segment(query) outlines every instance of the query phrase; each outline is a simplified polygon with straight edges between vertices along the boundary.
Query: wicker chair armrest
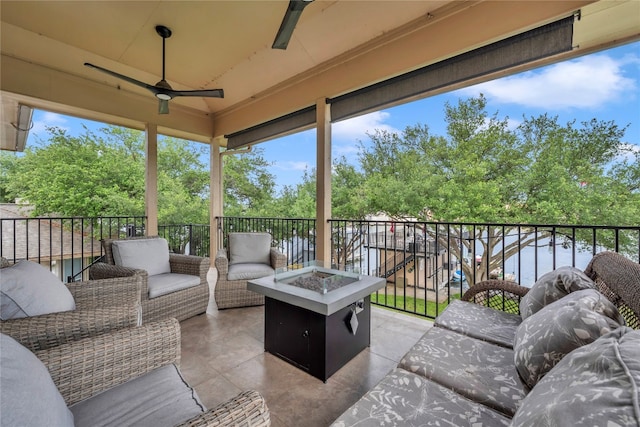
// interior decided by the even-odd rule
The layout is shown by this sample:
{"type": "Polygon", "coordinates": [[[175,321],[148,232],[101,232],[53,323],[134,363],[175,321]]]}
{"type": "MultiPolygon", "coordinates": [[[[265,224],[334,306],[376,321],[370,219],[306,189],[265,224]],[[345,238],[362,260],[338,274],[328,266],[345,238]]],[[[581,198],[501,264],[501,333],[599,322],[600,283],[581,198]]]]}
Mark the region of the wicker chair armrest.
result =
{"type": "Polygon", "coordinates": [[[585,274],[591,278],[596,284],[596,288],[611,301],[615,304],[629,327],[640,330],[640,264],[627,258],[620,253],[605,251],[595,255],[585,270],[585,274]]]}
{"type": "Polygon", "coordinates": [[[241,393],[234,398],[210,410],[179,425],[179,427],[185,427],[206,426],[213,427],[220,426],[265,427],[270,425],[270,414],[264,398],[256,391],[250,390],[241,393]]]}
{"type": "Polygon", "coordinates": [[[136,305],[113,307],[81,311],[80,310],[63,312],[10,320],[0,322],[0,331],[12,337],[32,351],[44,350],[75,341],[120,329],[137,326],[139,318],[139,311],[136,305]]]}
{"type": "Polygon", "coordinates": [[[282,253],[277,249],[279,248],[271,248],[270,251],[270,259],[271,265],[274,269],[286,267],[287,263],[287,258],[286,254],[282,253]]]}
{"type": "Polygon", "coordinates": [[[148,271],[141,269],[137,269],[103,263],[95,263],[90,269],[90,279],[95,280],[111,278],[124,277],[140,276],[141,280],[140,289],[141,301],[148,300],[148,271]]]}
{"type": "Polygon", "coordinates": [[[519,314],[519,306],[520,300],[530,289],[519,285],[515,282],[506,280],[492,279],[477,283],[467,290],[461,298],[462,301],[466,301],[493,308],[499,310],[519,314]]]}
{"type": "Polygon", "coordinates": [[[89,270],[90,279],[92,280],[112,278],[121,277],[127,277],[144,272],[146,274],[145,270],[136,269],[132,268],[109,264],[101,262],[98,262],[91,266],[89,270]]]}
{"type": "Polygon", "coordinates": [[[175,254],[171,254],[169,259],[172,273],[186,274],[198,276],[203,280],[205,280],[210,266],[210,259],[207,257],[202,257],[191,255],[175,254]]]}
{"type": "Polygon", "coordinates": [[[140,304],[140,296],[142,284],[142,277],[137,274],[130,277],[121,277],[106,279],[102,279],[79,282],[73,282],[66,285],[73,297],[76,304],[76,309],[80,310],[104,307],[121,306],[130,306],[140,304]]]}
{"type": "Polygon", "coordinates": [[[464,301],[471,301],[474,296],[480,293],[488,291],[502,291],[510,293],[516,296],[522,297],[528,292],[530,288],[518,285],[516,282],[506,280],[494,279],[478,282],[465,292],[461,299],[464,301]]]}
{"type": "Polygon", "coordinates": [[[35,352],[47,367],[53,380],[68,406],[147,373],[158,368],[172,363],[179,364],[180,358],[180,327],[177,320],[171,318],[137,327],[125,329],[73,342],[49,349],[35,352]]]}
{"type": "Polygon", "coordinates": [[[224,275],[226,276],[228,273],[229,261],[227,256],[227,252],[225,248],[223,248],[218,250],[214,262],[219,276],[224,275]]]}

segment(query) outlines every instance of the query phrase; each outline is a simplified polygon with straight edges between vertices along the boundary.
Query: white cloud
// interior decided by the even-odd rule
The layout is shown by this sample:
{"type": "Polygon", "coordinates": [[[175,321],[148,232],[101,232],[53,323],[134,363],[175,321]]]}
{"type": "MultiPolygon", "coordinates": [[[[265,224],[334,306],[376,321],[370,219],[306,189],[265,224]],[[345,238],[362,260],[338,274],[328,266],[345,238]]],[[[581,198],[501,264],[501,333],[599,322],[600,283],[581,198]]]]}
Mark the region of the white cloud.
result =
{"type": "Polygon", "coordinates": [[[618,155],[618,161],[623,161],[634,162],[638,157],[636,156],[640,155],[640,146],[628,143],[624,143],[622,148],[623,152],[618,155]]]}
{"type": "Polygon", "coordinates": [[[65,126],[68,122],[68,119],[63,115],[55,113],[49,112],[44,112],[40,120],[33,120],[33,126],[29,133],[40,138],[45,139],[48,133],[45,127],[57,127],[69,131],[69,127],[65,126]]]}
{"type": "Polygon", "coordinates": [[[390,113],[383,111],[377,111],[333,124],[332,128],[333,152],[334,156],[344,156],[350,159],[354,159],[359,149],[358,141],[369,141],[367,134],[373,134],[376,130],[385,131],[392,133],[400,133],[402,132],[392,126],[385,123],[390,117],[390,113]]]}
{"type": "Polygon", "coordinates": [[[490,100],[495,102],[541,108],[548,110],[560,110],[572,108],[585,108],[594,109],[615,101],[636,91],[637,82],[633,79],[625,76],[623,70],[624,65],[639,63],[639,58],[631,56],[618,59],[603,54],[587,56],[553,65],[537,71],[531,71],[505,78],[480,84],[459,91],[466,96],[476,96],[481,92],[490,100]]]}
{"type": "Polygon", "coordinates": [[[277,168],[288,171],[300,171],[311,170],[311,166],[308,162],[302,161],[283,161],[285,162],[276,161],[273,165],[277,168]]]}
{"type": "Polygon", "coordinates": [[[367,137],[367,133],[373,133],[376,129],[396,133],[401,132],[389,125],[384,123],[390,117],[390,113],[383,111],[378,111],[367,114],[335,123],[332,127],[332,138],[337,139],[347,139],[353,141],[360,140],[367,137]]]}

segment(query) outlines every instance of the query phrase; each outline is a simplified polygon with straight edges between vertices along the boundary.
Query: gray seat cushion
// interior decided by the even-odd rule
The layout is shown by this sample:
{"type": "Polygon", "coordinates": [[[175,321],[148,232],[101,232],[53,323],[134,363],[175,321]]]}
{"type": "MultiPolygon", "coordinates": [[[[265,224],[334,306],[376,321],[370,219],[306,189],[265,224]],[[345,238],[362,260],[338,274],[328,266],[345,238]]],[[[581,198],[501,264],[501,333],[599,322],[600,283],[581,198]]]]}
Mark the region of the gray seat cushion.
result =
{"type": "Polygon", "coordinates": [[[508,313],[472,303],[458,300],[453,300],[441,315],[435,319],[434,325],[458,332],[465,335],[499,345],[508,348],[513,348],[513,342],[516,330],[522,321],[522,318],[516,314],[508,313]]]}
{"type": "Polygon", "coordinates": [[[275,274],[275,270],[268,264],[243,263],[239,264],[229,265],[228,274],[227,276],[228,280],[248,280],[255,279],[275,274]]]}
{"type": "Polygon", "coordinates": [[[640,426],[640,414],[638,397],[640,393],[640,332],[626,327],[621,327],[598,339],[592,343],[579,348],[566,355],[546,376],[542,378],[523,401],[513,420],[513,427],[579,426],[640,426]]]}
{"type": "Polygon", "coordinates": [[[206,410],[200,401],[194,389],[187,385],[176,366],[172,364],[160,368],[73,405],[70,408],[74,415],[76,427],[125,426],[174,426],[202,413],[206,410]]]}
{"type": "Polygon", "coordinates": [[[396,368],[386,375],[378,385],[371,390],[337,419],[331,426],[337,427],[360,426],[487,426],[509,426],[510,419],[499,413],[487,407],[471,401],[450,390],[424,378],[404,370],[396,368]]]}
{"type": "Polygon", "coordinates": [[[112,249],[114,261],[116,265],[132,268],[146,270],[149,276],[171,272],[169,257],[169,251],[168,242],[163,238],[153,238],[151,239],[143,239],[117,240],[112,242],[112,249]]]}
{"type": "Polygon", "coordinates": [[[260,263],[270,265],[270,252],[272,236],[268,233],[246,232],[228,233],[229,261],[229,265],[247,263],[255,264],[260,263]]]}
{"type": "Polygon", "coordinates": [[[149,299],[154,298],[174,292],[184,289],[199,285],[200,283],[200,277],[191,275],[172,273],[166,273],[147,277],[148,279],[149,299]]]}
{"type": "Polygon", "coordinates": [[[22,260],[14,265],[2,269],[0,273],[0,318],[4,320],[28,317],[58,312],[75,310],[75,302],[68,288],[53,274],[46,268],[32,261],[22,260]]]}
{"type": "Polygon", "coordinates": [[[45,365],[30,351],[9,336],[0,333],[0,426],[74,426],[74,417],[67,407],[63,398],[54,383],[45,365]]]}
{"type": "Polygon", "coordinates": [[[513,350],[472,338],[441,328],[431,328],[409,351],[400,362],[398,366],[442,385],[476,402],[499,411],[510,417],[515,413],[521,401],[526,395],[528,390],[525,384],[520,378],[513,362],[513,350]]]}

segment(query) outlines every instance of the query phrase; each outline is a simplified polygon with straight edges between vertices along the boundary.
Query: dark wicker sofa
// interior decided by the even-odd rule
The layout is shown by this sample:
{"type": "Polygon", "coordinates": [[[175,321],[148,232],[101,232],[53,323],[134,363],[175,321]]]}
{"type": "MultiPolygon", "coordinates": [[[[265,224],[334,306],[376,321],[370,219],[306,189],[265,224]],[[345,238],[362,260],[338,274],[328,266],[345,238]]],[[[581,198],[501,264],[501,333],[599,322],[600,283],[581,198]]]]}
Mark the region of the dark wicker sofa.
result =
{"type": "Polygon", "coordinates": [[[519,311],[541,302],[537,284],[531,290],[512,282],[493,280],[474,285],[463,296],[462,301],[455,301],[435,320],[434,324],[388,375],[333,423],[337,427],[365,425],[422,426],[432,425],[465,426],[635,425],[640,425],[638,394],[640,383],[640,265],[617,253],[605,252],[594,256],[583,274],[593,288],[573,289],[553,302],[549,302],[525,318],[519,311]]]}

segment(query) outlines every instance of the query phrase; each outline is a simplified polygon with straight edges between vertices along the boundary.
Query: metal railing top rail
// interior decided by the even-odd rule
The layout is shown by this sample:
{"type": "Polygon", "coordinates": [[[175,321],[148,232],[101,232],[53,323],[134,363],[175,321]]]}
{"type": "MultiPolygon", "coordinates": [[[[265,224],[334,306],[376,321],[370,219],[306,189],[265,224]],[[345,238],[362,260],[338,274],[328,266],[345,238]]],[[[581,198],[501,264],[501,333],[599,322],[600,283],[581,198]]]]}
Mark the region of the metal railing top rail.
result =
{"type": "Polygon", "coordinates": [[[546,227],[553,228],[586,229],[608,229],[631,230],[636,230],[640,229],[640,225],[625,225],[621,226],[615,225],[578,225],[564,224],[542,223],[509,223],[487,222],[446,222],[434,221],[412,220],[397,220],[393,219],[383,220],[353,219],[339,219],[331,218],[326,221],[330,223],[335,222],[359,223],[382,224],[390,225],[393,224],[404,224],[408,225],[417,224],[426,224],[443,226],[486,227],[509,227],[514,228],[518,227],[525,228],[539,228],[546,227]]]}
{"type": "Polygon", "coordinates": [[[30,260],[43,264],[48,264],[50,270],[62,280],[70,281],[85,278],[88,267],[99,257],[103,255],[102,247],[100,240],[107,237],[125,237],[131,234],[132,230],[142,230],[146,221],[146,216],[121,216],[99,217],[61,216],[29,217],[0,217],[0,255],[14,263],[20,260],[30,260]]]}

